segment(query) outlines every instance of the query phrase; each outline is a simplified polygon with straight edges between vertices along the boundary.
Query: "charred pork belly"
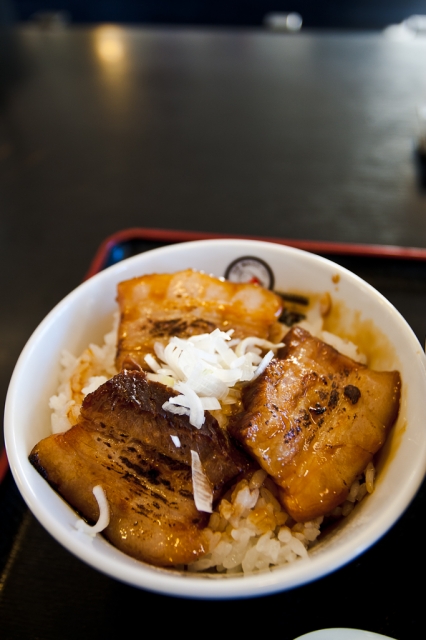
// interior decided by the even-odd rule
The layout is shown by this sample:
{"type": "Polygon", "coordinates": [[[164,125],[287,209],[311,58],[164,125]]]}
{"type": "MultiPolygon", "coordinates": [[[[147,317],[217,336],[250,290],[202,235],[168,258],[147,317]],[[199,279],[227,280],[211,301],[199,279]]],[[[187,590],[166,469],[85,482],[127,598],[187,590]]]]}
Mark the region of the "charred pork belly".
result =
{"type": "Polygon", "coordinates": [[[243,410],[230,425],[230,432],[272,477],[278,485],[283,506],[296,521],[307,521],[328,513],[345,500],[353,481],[366,467],[383,444],[398,415],[400,400],[401,377],[397,371],[377,372],[346,357],[300,327],[293,327],[284,339],[285,345],[278,359],[273,359],[262,375],[246,387],[243,394],[243,410]]]}
{"type": "Polygon", "coordinates": [[[256,284],[232,283],[189,269],[171,274],[154,274],[137,277],[118,284],[118,299],[121,315],[118,338],[118,345],[116,362],[117,370],[121,370],[124,361],[131,359],[143,368],[147,368],[144,358],[146,354],[153,352],[154,342],[166,343],[172,337],[186,338],[196,334],[209,333],[218,328],[223,331],[234,329],[233,338],[252,336],[269,339],[271,329],[282,311],[282,298],[256,284]]]}
{"type": "Polygon", "coordinates": [[[93,486],[102,485],[110,507],[110,523],[103,533],[117,548],[138,559],[160,566],[170,566],[192,562],[205,552],[204,529],[208,522],[208,514],[197,510],[194,500],[191,466],[191,450],[197,452],[216,501],[231,482],[248,464],[244,455],[235,450],[213,417],[207,411],[204,425],[199,429],[192,427],[187,417],[170,414],[162,409],[162,404],[175,394],[173,390],[155,382],[148,381],[143,372],[125,370],[84,398],[79,423],[62,434],[51,435],[36,445],[30,455],[30,461],[46,480],[76,509],[89,521],[96,521],[99,509],[92,492],[93,486]]]}

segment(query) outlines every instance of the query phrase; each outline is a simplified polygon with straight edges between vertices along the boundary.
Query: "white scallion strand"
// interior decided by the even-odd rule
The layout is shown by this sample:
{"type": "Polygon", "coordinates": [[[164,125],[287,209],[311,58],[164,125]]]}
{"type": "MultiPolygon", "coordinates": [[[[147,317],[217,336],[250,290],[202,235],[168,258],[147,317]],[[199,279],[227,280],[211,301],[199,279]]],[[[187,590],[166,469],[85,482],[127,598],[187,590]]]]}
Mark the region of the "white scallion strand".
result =
{"type": "Polygon", "coordinates": [[[177,448],[179,448],[181,447],[181,443],[179,437],[176,435],[172,435],[170,436],[174,444],[177,448]]]}
{"type": "Polygon", "coordinates": [[[108,525],[110,520],[110,511],[107,499],[104,490],[100,485],[96,485],[93,489],[93,493],[97,501],[99,508],[99,518],[95,525],[91,526],[84,520],[80,519],[76,522],[75,526],[77,530],[93,538],[98,533],[105,529],[108,525]]]}
{"type": "Polygon", "coordinates": [[[266,368],[275,355],[271,349],[264,357],[256,369],[251,380],[253,380],[260,376],[266,368]]]}
{"type": "Polygon", "coordinates": [[[212,489],[209,481],[204,472],[198,453],[195,451],[191,450],[191,459],[192,477],[194,496],[195,505],[198,511],[204,511],[202,512],[212,513],[213,509],[212,508],[213,498],[212,489]]]}

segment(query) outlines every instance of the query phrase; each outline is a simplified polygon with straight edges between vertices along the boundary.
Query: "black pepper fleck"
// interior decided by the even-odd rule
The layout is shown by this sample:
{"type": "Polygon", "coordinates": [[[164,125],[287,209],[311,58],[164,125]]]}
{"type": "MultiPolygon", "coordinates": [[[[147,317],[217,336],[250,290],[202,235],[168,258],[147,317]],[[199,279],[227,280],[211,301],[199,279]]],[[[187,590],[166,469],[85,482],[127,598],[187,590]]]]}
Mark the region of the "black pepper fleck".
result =
{"type": "Polygon", "coordinates": [[[359,388],[353,385],[347,385],[344,389],[344,394],[347,399],[354,405],[357,403],[361,395],[359,388]]]}

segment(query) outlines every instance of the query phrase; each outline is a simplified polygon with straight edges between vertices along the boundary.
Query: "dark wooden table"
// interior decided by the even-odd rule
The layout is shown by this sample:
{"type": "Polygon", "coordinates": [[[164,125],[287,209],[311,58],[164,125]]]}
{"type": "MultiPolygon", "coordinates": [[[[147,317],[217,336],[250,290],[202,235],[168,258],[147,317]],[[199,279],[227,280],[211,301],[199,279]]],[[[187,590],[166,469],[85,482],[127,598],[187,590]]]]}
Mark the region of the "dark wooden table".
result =
{"type": "MultiPolygon", "coordinates": [[[[152,29],[102,27],[47,30],[24,28],[0,34],[0,207],[1,313],[0,388],[3,402],[14,364],[29,335],[52,306],[81,281],[99,244],[107,236],[127,227],[148,227],[341,242],[426,247],[426,201],[424,170],[415,153],[418,132],[415,108],[426,101],[426,38],[396,43],[377,33],[302,33],[292,36],[253,30],[152,29]]],[[[210,625],[225,619],[231,633],[277,633],[286,640],[322,627],[351,626],[387,634],[402,640],[419,636],[424,625],[422,599],[410,581],[425,570],[425,554],[415,530],[424,500],[424,487],[404,517],[373,550],[317,584],[255,601],[219,602],[192,602],[140,592],[94,572],[57,545],[24,509],[10,474],[0,486],[0,505],[7,505],[8,521],[1,513],[0,637],[5,638],[111,637],[117,632],[146,634],[158,603],[164,608],[156,616],[157,632],[171,633],[194,623],[195,611],[210,625]],[[19,545],[18,536],[32,544],[19,545]]],[[[426,298],[421,284],[416,300],[426,298]]]]}

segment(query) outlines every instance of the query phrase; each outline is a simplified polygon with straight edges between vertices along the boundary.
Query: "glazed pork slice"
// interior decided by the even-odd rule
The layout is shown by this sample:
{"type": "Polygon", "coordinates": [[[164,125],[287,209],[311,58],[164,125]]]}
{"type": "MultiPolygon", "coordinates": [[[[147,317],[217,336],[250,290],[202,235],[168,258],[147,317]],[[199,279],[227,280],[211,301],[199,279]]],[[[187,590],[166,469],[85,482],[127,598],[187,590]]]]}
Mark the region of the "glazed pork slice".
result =
{"type": "Polygon", "coordinates": [[[272,477],[278,485],[283,506],[296,521],[307,521],[328,513],[345,500],[352,483],[382,446],[399,413],[401,380],[398,371],[384,372],[374,371],[344,356],[300,327],[293,327],[286,336],[281,358],[273,359],[263,374],[246,388],[243,394],[243,410],[229,427],[231,433],[272,477]]]}
{"type": "Polygon", "coordinates": [[[270,337],[271,326],[275,325],[282,308],[282,299],[274,293],[256,284],[233,283],[189,269],[171,274],[156,274],[146,275],[119,283],[117,296],[121,315],[119,330],[116,362],[117,370],[121,371],[124,361],[130,359],[146,369],[145,355],[153,352],[154,343],[158,341],[165,343],[172,337],[187,338],[192,335],[212,332],[216,328],[225,331],[234,329],[233,337],[240,338],[251,336],[266,338],[270,337]]]}
{"type": "Polygon", "coordinates": [[[170,566],[192,562],[205,552],[204,529],[208,522],[209,515],[196,509],[193,494],[191,463],[191,449],[197,452],[216,499],[223,493],[228,483],[248,465],[244,455],[236,451],[213,417],[207,411],[205,423],[199,430],[191,426],[187,417],[167,413],[160,407],[174,394],[173,390],[155,382],[148,381],[142,371],[123,371],[84,398],[79,423],[66,432],[49,436],[36,445],[30,455],[30,461],[57,492],[89,521],[96,521],[100,512],[92,492],[94,486],[101,484],[110,507],[110,523],[103,533],[109,541],[122,551],[138,559],[160,566],[170,566]],[[172,441],[172,434],[180,440],[172,441]]]}

